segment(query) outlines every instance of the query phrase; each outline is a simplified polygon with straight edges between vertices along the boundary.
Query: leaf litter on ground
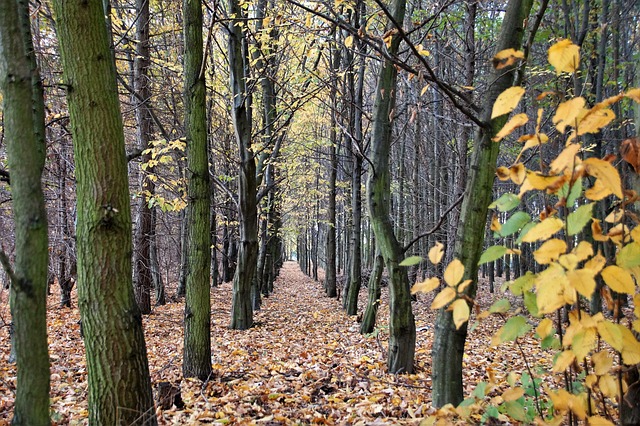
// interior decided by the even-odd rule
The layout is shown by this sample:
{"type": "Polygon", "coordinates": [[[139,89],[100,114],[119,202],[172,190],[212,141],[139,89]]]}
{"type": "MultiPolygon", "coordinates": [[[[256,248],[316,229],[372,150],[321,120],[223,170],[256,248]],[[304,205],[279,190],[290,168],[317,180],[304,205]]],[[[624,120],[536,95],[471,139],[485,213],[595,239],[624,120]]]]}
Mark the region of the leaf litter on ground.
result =
{"type": "MultiPolygon", "coordinates": [[[[164,410],[157,408],[159,423],[163,425],[192,424],[416,424],[437,411],[431,406],[431,351],[436,313],[429,308],[434,295],[421,295],[413,304],[417,330],[415,373],[394,375],[386,373],[388,305],[388,288],[383,288],[376,331],[370,335],[361,336],[356,316],[347,316],[338,300],[324,296],[322,284],[302,274],[296,263],[286,262],[274,286],[275,292],[263,300],[262,308],[254,314],[255,326],[245,331],[229,330],[232,289],[231,282],[212,288],[212,376],[205,382],[181,377],[183,300],[155,308],[153,313],[143,317],[152,384],[156,389],[159,382],[169,382],[180,387],[184,407],[164,410]]],[[[53,424],[86,424],[88,416],[86,370],[77,308],[58,308],[56,294],[49,298],[48,327],[51,363],[51,409],[53,424]]],[[[506,377],[510,372],[523,373],[526,369],[521,353],[511,344],[490,347],[491,336],[503,324],[498,317],[489,317],[478,327],[472,327],[467,340],[464,361],[465,395],[470,395],[478,382],[492,381],[496,384],[485,400],[496,399],[507,388],[506,377]]],[[[7,362],[10,348],[8,326],[0,327],[0,425],[7,424],[11,417],[15,390],[16,366],[7,362]]],[[[529,333],[520,341],[531,365],[549,368],[550,356],[529,333]]],[[[489,293],[487,283],[481,282],[477,303],[485,310],[503,295],[489,293]]],[[[0,324],[9,324],[8,290],[0,292],[0,324]]],[[[358,310],[363,311],[366,304],[366,289],[362,290],[358,310]]]]}

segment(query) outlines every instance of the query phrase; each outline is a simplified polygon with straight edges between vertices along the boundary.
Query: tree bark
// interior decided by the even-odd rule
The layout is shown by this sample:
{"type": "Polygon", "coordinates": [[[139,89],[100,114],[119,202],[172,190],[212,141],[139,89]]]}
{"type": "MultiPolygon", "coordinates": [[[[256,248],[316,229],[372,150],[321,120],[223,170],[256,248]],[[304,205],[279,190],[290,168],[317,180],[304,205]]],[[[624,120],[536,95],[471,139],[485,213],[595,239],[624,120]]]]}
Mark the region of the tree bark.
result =
{"type": "Polygon", "coordinates": [[[384,267],[384,261],[381,254],[378,252],[375,257],[372,273],[369,278],[368,287],[368,301],[367,306],[363,315],[363,319],[361,324],[360,333],[365,334],[372,333],[375,328],[377,312],[380,301],[379,301],[381,294],[381,280],[384,267]]]}
{"type": "Polygon", "coordinates": [[[211,373],[210,272],[210,193],[207,140],[206,97],[203,57],[203,39],[202,35],[203,17],[201,0],[184,0],[183,6],[184,26],[184,37],[185,109],[185,118],[187,161],[187,194],[190,207],[187,212],[186,224],[187,228],[188,264],[186,276],[184,349],[182,370],[184,377],[197,377],[205,381],[211,373]]]}
{"type": "MultiPolygon", "coordinates": [[[[47,216],[41,180],[45,159],[45,135],[43,90],[37,66],[30,28],[28,1],[0,0],[0,89],[3,94],[5,135],[7,146],[8,165],[11,173],[11,189],[13,213],[15,226],[15,268],[9,275],[11,280],[10,297],[10,306],[12,318],[12,344],[17,364],[17,380],[12,425],[49,425],[49,401],[50,375],[47,336],[46,311],[48,259],[48,239],[47,216]]],[[[2,251],[2,262],[7,272],[12,271],[6,256],[2,251]]]]}
{"type": "Polygon", "coordinates": [[[133,292],[131,257],[132,253],[131,220],[123,126],[120,112],[115,70],[109,48],[110,43],[102,5],[99,0],[54,0],[54,4],[74,146],[77,186],[78,299],[84,332],[87,362],[89,393],[89,423],[94,424],[114,425],[126,424],[157,425],[152,396],[141,317],[133,292]]]}
{"type": "MultiPolygon", "coordinates": [[[[388,367],[390,373],[413,373],[414,367],[415,341],[416,337],[415,322],[412,311],[407,270],[399,265],[404,257],[403,250],[394,233],[390,217],[390,169],[389,164],[393,111],[396,94],[397,69],[390,60],[385,60],[379,72],[373,112],[371,145],[372,153],[372,168],[369,174],[367,190],[368,207],[377,243],[386,265],[390,280],[390,292],[389,299],[390,309],[388,367]]],[[[401,23],[404,21],[406,0],[393,0],[390,9],[395,22],[401,23]]],[[[400,40],[399,35],[393,35],[388,51],[394,56],[399,50],[400,40]]]]}
{"type": "MultiPolygon", "coordinates": [[[[466,293],[473,299],[477,288],[478,261],[481,253],[488,207],[491,197],[499,144],[490,140],[508,119],[506,115],[490,120],[493,105],[499,94],[514,84],[515,67],[493,71],[491,79],[490,90],[485,94],[482,121],[487,123],[485,128],[479,129],[476,135],[476,144],[472,158],[461,213],[454,251],[454,255],[461,261],[465,268],[465,279],[473,280],[466,293]]],[[[433,363],[432,379],[433,385],[433,402],[435,406],[440,407],[448,403],[456,405],[463,400],[462,363],[467,330],[467,323],[456,330],[451,311],[442,309],[438,312],[432,353],[433,363]]],[[[522,42],[525,24],[532,6],[532,0],[510,0],[505,14],[495,52],[510,48],[519,49],[522,42]]]]}

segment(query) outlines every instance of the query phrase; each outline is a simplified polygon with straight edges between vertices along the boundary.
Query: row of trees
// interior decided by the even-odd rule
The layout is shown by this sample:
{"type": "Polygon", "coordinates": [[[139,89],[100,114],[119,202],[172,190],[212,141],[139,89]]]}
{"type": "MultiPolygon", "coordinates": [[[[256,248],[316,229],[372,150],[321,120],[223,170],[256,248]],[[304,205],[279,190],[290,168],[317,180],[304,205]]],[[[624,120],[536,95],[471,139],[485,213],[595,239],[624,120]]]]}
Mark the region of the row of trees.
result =
{"type": "MultiPolygon", "coordinates": [[[[15,218],[9,246],[15,243],[13,267],[6,255],[4,262],[12,281],[12,308],[19,373],[18,389],[29,389],[27,371],[37,376],[43,392],[17,395],[15,423],[38,424],[47,423],[48,364],[46,360],[45,297],[49,273],[59,283],[63,304],[69,306],[76,273],[89,371],[91,421],[104,424],[155,422],[140,315],[152,311],[152,292],[158,304],[167,299],[166,286],[185,298],[184,376],[206,379],[211,371],[209,290],[212,285],[233,279],[231,328],[249,329],[262,296],[270,294],[284,252],[294,252],[305,271],[317,277],[318,266],[324,268],[326,295],[341,297],[348,314],[355,314],[364,276],[368,278],[369,302],[363,316],[362,333],[373,332],[383,266],[387,269],[390,287],[389,372],[412,373],[415,348],[415,332],[409,284],[441,270],[425,261],[405,267],[407,256],[425,257],[436,241],[444,243],[447,259],[459,258],[471,283],[464,291],[470,301],[474,298],[490,200],[511,188],[493,185],[498,157],[509,162],[517,153],[514,141],[491,142],[508,118],[491,114],[496,99],[505,89],[522,84],[559,93],[581,93],[593,104],[625,88],[635,77],[635,2],[583,0],[547,12],[547,1],[512,0],[481,3],[466,1],[429,4],[356,0],[313,6],[295,0],[215,3],[185,0],[181,8],[173,2],[126,1],[42,2],[29,8],[27,1],[2,0],[7,24],[1,26],[4,51],[29,59],[26,63],[3,56],[3,118],[8,160],[3,197],[9,201],[15,218]],[[555,77],[544,64],[547,39],[568,38],[580,45],[589,59],[575,78],[555,77]],[[38,191],[41,171],[44,183],[44,202],[29,194],[28,203],[47,203],[51,257],[47,269],[45,212],[35,205],[20,206],[20,191],[38,191]],[[33,147],[12,154],[11,144],[24,128],[33,128],[33,147]],[[505,49],[523,50],[521,60],[490,59],[505,49]],[[37,306],[37,315],[27,320],[25,306],[37,306]],[[39,343],[41,351],[26,351],[26,341],[39,343]],[[28,93],[12,94],[17,80],[28,93]],[[22,118],[20,125],[10,115],[33,111],[22,118]],[[18,283],[33,282],[37,291],[18,283]]],[[[451,311],[439,311],[433,353],[434,404],[458,403],[463,400],[462,365],[467,326],[456,328],[451,311]]],[[[631,122],[618,110],[619,126],[593,138],[602,154],[633,132],[631,122]]],[[[546,206],[531,197],[526,207],[533,216],[546,206]]],[[[531,109],[536,102],[531,98],[522,108],[531,109]]],[[[527,161],[543,157],[538,150],[527,161]]]]}

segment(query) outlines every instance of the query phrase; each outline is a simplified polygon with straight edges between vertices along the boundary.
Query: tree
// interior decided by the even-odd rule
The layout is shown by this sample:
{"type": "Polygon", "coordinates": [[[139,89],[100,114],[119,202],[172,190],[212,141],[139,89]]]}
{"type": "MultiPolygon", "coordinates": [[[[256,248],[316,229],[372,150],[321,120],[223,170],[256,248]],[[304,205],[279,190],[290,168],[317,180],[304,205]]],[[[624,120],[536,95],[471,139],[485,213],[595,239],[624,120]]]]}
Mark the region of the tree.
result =
{"type": "Polygon", "coordinates": [[[189,206],[186,220],[188,249],[186,279],[185,317],[183,372],[184,377],[197,377],[205,381],[211,372],[210,299],[210,193],[207,141],[207,128],[205,94],[205,80],[203,66],[202,5],[200,0],[185,0],[183,5],[184,9],[184,33],[185,55],[184,62],[185,84],[185,124],[187,139],[187,189],[189,206]]]}
{"type": "MultiPolygon", "coordinates": [[[[491,140],[506,122],[507,114],[491,119],[493,105],[499,94],[514,84],[516,65],[493,71],[490,80],[489,91],[485,94],[482,120],[485,125],[478,130],[475,139],[475,146],[461,212],[454,253],[464,266],[465,274],[464,279],[471,279],[472,283],[466,290],[468,295],[473,299],[477,288],[478,261],[483,247],[484,232],[488,207],[491,198],[497,158],[500,145],[491,140]]],[[[439,407],[449,403],[456,405],[463,400],[462,365],[467,329],[467,323],[457,330],[454,323],[452,312],[443,309],[438,312],[432,356],[433,403],[439,407]]],[[[496,48],[496,53],[509,48],[517,49],[521,46],[526,22],[532,6],[532,0],[510,0],[503,20],[499,39],[496,48]]]]}
{"type": "Polygon", "coordinates": [[[123,126],[120,111],[114,64],[111,59],[109,38],[101,0],[57,0],[53,2],[57,20],[57,28],[74,145],[77,186],[77,212],[78,302],[81,314],[86,352],[89,391],[89,422],[93,424],[157,424],[154,408],[140,311],[135,300],[132,282],[132,251],[131,220],[123,126]]]}
{"type": "Polygon", "coordinates": [[[46,309],[48,259],[48,238],[47,217],[41,181],[45,158],[45,134],[43,89],[39,74],[31,36],[28,1],[0,0],[0,6],[0,75],[0,87],[4,97],[4,120],[8,154],[15,226],[15,263],[13,271],[4,252],[0,253],[2,262],[11,279],[10,300],[13,328],[12,340],[18,368],[13,425],[49,425],[49,360],[47,338],[46,309]]]}
{"type": "Polygon", "coordinates": [[[243,330],[250,328],[253,324],[253,309],[251,297],[251,293],[257,265],[258,249],[258,238],[256,185],[256,163],[251,149],[252,143],[251,95],[247,90],[248,51],[245,33],[245,13],[238,0],[229,0],[229,14],[234,18],[229,25],[229,52],[230,80],[232,95],[232,115],[236,141],[240,157],[239,186],[238,190],[240,226],[240,244],[238,254],[238,261],[233,282],[233,294],[231,328],[243,330]]]}
{"type": "MultiPolygon", "coordinates": [[[[390,217],[389,206],[391,197],[389,160],[390,154],[393,111],[396,93],[397,67],[390,59],[385,59],[379,71],[373,112],[371,144],[372,156],[367,188],[368,207],[377,243],[386,265],[390,280],[389,303],[390,307],[389,334],[388,367],[390,373],[412,373],[415,350],[416,329],[412,311],[407,270],[399,264],[404,259],[404,251],[394,233],[390,217]]],[[[405,0],[392,0],[389,19],[394,22],[388,25],[392,37],[387,49],[391,55],[397,54],[401,40],[400,36],[393,29],[396,23],[403,23],[406,5],[405,0]]]]}

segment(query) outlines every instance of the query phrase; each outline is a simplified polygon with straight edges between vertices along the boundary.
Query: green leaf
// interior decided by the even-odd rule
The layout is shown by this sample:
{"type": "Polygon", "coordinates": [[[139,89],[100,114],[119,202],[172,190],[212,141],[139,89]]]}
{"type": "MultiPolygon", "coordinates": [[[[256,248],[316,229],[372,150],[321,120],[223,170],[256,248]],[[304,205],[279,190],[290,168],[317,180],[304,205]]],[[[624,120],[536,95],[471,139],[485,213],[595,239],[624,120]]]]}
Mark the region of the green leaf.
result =
{"type": "Polygon", "coordinates": [[[539,310],[537,303],[537,298],[536,294],[528,290],[523,293],[524,297],[524,302],[525,306],[531,315],[535,317],[540,317],[539,310]]]}
{"type": "Polygon", "coordinates": [[[497,246],[492,246],[483,252],[477,265],[481,265],[485,263],[491,262],[495,260],[500,258],[506,254],[508,248],[504,246],[496,245],[497,246]]]}
{"type": "Polygon", "coordinates": [[[569,206],[573,205],[575,202],[580,196],[583,190],[582,179],[577,179],[574,183],[569,194],[567,198],[566,204],[569,206]]]}
{"type": "Polygon", "coordinates": [[[478,383],[472,394],[472,396],[474,396],[479,399],[484,399],[487,386],[487,382],[481,382],[479,383],[478,383]]]}
{"type": "Polygon", "coordinates": [[[531,325],[529,325],[524,317],[520,316],[514,316],[509,319],[497,332],[493,337],[491,343],[492,346],[515,340],[515,339],[524,335],[531,329],[531,325]]]}
{"type": "Polygon", "coordinates": [[[536,224],[535,222],[529,222],[523,227],[517,240],[516,239],[516,244],[521,244],[523,239],[526,235],[536,224]]]}
{"type": "Polygon", "coordinates": [[[520,198],[516,194],[510,193],[505,193],[490,205],[489,206],[490,210],[496,208],[501,212],[506,212],[512,210],[520,204],[520,198]]]}
{"type": "Polygon", "coordinates": [[[640,256],[638,255],[640,252],[640,242],[636,241],[628,244],[623,247],[619,252],[616,259],[616,264],[622,268],[628,269],[640,266],[640,256]]]}
{"type": "Polygon", "coordinates": [[[515,296],[522,295],[524,291],[528,291],[533,287],[535,280],[536,276],[531,271],[527,271],[526,274],[521,276],[515,280],[509,285],[509,289],[515,296]]]}
{"type": "Polygon", "coordinates": [[[510,303],[508,299],[504,298],[497,301],[493,303],[489,310],[490,313],[503,313],[508,312],[511,307],[510,303]]]}
{"type": "Polygon", "coordinates": [[[498,234],[503,237],[508,236],[517,232],[530,222],[531,222],[531,218],[529,214],[525,212],[520,211],[513,214],[502,226],[498,234]]]}
{"type": "Polygon", "coordinates": [[[423,259],[422,257],[418,256],[409,256],[400,262],[399,266],[413,266],[419,264],[423,259]]]}
{"type": "Polygon", "coordinates": [[[548,349],[553,349],[557,350],[561,347],[559,339],[555,335],[555,328],[553,333],[545,337],[541,342],[541,349],[545,350],[548,349]]]}
{"type": "Polygon", "coordinates": [[[508,401],[503,404],[504,409],[504,413],[515,420],[522,422],[527,421],[527,416],[523,405],[523,401],[514,400],[516,401],[508,401]]]}
{"type": "Polygon", "coordinates": [[[583,205],[578,208],[573,212],[568,215],[567,220],[567,234],[571,236],[575,235],[582,231],[585,225],[591,221],[592,217],[592,210],[595,203],[588,203],[590,204],[583,205]]]}

